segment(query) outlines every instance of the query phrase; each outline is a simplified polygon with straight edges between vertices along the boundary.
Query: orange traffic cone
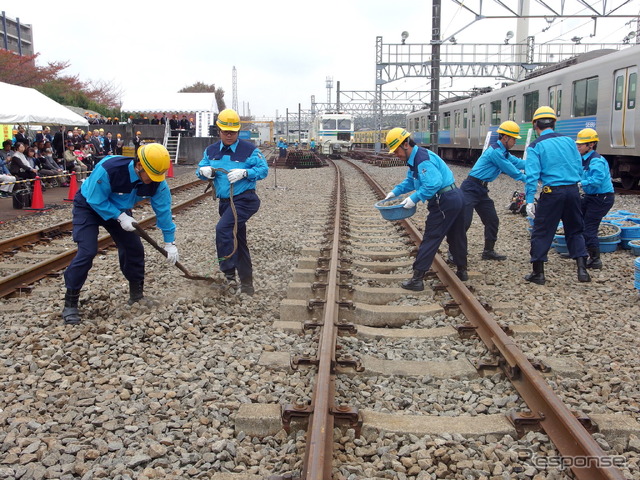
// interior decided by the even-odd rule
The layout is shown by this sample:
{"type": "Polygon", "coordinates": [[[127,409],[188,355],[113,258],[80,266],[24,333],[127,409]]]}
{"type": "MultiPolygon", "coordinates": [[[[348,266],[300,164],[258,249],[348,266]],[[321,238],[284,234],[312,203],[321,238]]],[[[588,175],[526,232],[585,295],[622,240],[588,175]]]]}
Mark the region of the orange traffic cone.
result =
{"type": "Polygon", "coordinates": [[[68,194],[68,197],[63,201],[73,201],[78,189],[76,174],[76,172],[72,172],[71,174],[70,183],[68,194]]]}
{"type": "Polygon", "coordinates": [[[169,168],[167,173],[166,176],[168,178],[174,178],[173,163],[174,162],[170,162],[169,168]]]}
{"type": "Polygon", "coordinates": [[[41,181],[39,176],[36,176],[33,191],[31,205],[27,210],[44,210],[45,208],[43,198],[42,186],[41,181]]]}

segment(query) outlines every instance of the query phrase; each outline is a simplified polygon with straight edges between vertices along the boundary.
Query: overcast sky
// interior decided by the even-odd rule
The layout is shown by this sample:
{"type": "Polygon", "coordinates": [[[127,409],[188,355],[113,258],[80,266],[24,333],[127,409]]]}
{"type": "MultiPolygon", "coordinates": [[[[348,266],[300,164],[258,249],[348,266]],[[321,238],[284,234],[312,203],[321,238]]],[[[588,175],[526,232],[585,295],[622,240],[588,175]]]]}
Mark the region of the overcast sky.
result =
{"type": "MultiPolygon", "coordinates": [[[[122,90],[124,107],[135,98],[160,97],[199,81],[224,88],[227,107],[232,106],[232,67],[237,68],[237,96],[240,115],[250,113],[258,118],[282,116],[286,110],[309,109],[312,94],[318,103],[327,101],[326,76],[334,79],[331,101],[335,101],[336,82],[340,80],[341,90],[375,90],[376,36],[382,36],[384,43],[398,43],[403,30],[410,32],[406,43],[429,43],[431,36],[431,1],[329,0],[310,2],[285,0],[224,2],[193,0],[189,2],[111,1],[95,4],[44,4],[40,2],[14,2],[3,7],[7,16],[33,26],[35,51],[40,53],[39,64],[51,61],[69,61],[70,67],[63,73],[79,75],[81,80],[103,80],[112,82],[122,90]]],[[[540,42],[583,35],[584,41],[618,42],[636,25],[624,26],[628,19],[599,21],[596,38],[588,39],[594,28],[589,20],[556,22],[543,34],[544,20],[533,21],[529,31],[540,42]]],[[[459,43],[501,42],[507,30],[516,30],[516,20],[511,18],[506,20],[481,20],[455,35],[459,43]]],[[[442,39],[474,20],[474,16],[450,0],[442,0],[442,39]]],[[[428,82],[420,80],[398,80],[389,87],[404,90],[427,87],[428,82]]],[[[617,13],[640,15],[640,2],[633,1],[617,13]]],[[[570,12],[588,13],[578,0],[566,0],[566,7],[570,12]]],[[[531,14],[550,12],[531,0],[531,14]]],[[[486,86],[496,83],[491,79],[474,79],[475,86],[486,86]]],[[[508,10],[491,4],[494,13],[509,16],[508,10]]],[[[465,1],[470,8],[477,10],[480,0],[465,1]]],[[[609,0],[608,7],[622,5],[625,0],[609,0]]],[[[600,10],[602,1],[588,0],[600,10]]],[[[504,0],[516,10],[516,0],[504,0]]],[[[485,15],[490,12],[484,1],[485,15]]]]}

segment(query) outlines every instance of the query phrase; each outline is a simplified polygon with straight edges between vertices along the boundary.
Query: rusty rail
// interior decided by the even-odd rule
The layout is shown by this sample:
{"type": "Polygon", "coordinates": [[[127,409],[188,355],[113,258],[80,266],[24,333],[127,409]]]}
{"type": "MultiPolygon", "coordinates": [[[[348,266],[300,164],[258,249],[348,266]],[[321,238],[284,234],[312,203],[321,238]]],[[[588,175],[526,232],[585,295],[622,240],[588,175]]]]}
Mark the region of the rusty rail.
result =
{"type": "MultiPolygon", "coordinates": [[[[77,247],[68,251],[45,260],[13,274],[0,279],[0,299],[31,284],[68,265],[75,256],[77,252],[77,247]]],[[[182,203],[176,205],[171,209],[174,211],[180,211],[210,196],[210,193],[203,193],[182,203]]],[[[114,242],[109,234],[98,237],[98,248],[105,248],[114,242]]],[[[144,228],[150,227],[155,222],[156,216],[150,216],[137,223],[144,228]]]]}
{"type": "MultiPolygon", "coordinates": [[[[72,221],[67,221],[35,231],[29,232],[22,235],[2,240],[0,240],[0,253],[8,252],[24,246],[24,245],[36,243],[43,240],[47,240],[63,234],[72,230],[72,221]]],[[[195,180],[195,181],[171,188],[171,193],[174,194],[197,186],[206,184],[201,180],[195,180]]],[[[149,202],[145,200],[137,204],[142,205],[149,202]]]]}

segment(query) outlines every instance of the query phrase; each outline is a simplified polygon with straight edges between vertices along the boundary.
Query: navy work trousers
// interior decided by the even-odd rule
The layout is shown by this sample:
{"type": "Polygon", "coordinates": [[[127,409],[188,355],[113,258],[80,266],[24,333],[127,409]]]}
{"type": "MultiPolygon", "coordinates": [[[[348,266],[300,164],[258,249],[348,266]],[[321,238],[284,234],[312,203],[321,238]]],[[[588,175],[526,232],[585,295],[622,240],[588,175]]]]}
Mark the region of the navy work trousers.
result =
{"type": "Polygon", "coordinates": [[[559,221],[562,220],[565,237],[570,257],[574,259],[587,256],[583,234],[583,219],[580,204],[581,200],[577,184],[572,185],[550,187],[552,192],[546,193],[541,193],[536,209],[531,239],[530,262],[544,262],[548,260],[547,254],[557,230],[559,221]]]}
{"type": "Polygon", "coordinates": [[[594,248],[599,247],[598,233],[598,229],[602,219],[609,211],[613,206],[615,199],[615,193],[590,195],[586,194],[582,197],[581,203],[581,207],[584,223],[584,230],[583,234],[585,242],[586,248],[594,248]]]}
{"type": "Polygon", "coordinates": [[[437,195],[428,201],[428,212],[422,241],[419,247],[418,253],[413,265],[414,270],[428,271],[442,241],[446,237],[449,245],[449,249],[457,266],[462,267],[467,267],[467,240],[464,225],[464,217],[463,213],[464,199],[462,192],[458,188],[437,195]]]}
{"type": "Polygon", "coordinates": [[[488,195],[488,188],[471,180],[465,179],[461,185],[461,189],[464,195],[465,205],[464,210],[465,232],[470,228],[472,221],[474,208],[478,214],[484,226],[484,234],[485,244],[495,244],[499,226],[499,219],[495,207],[494,202],[488,195]]]}
{"type": "Polygon", "coordinates": [[[247,244],[246,223],[260,208],[260,200],[255,191],[241,193],[232,198],[237,215],[237,248],[235,252],[230,258],[222,260],[222,258],[231,254],[234,249],[234,227],[235,221],[230,202],[220,198],[219,207],[220,218],[216,226],[216,245],[218,258],[220,262],[220,268],[224,273],[235,274],[236,269],[240,280],[250,279],[252,275],[252,264],[249,249],[247,244]]]}
{"type": "MultiPolygon", "coordinates": [[[[120,268],[128,282],[140,282],[144,280],[144,250],[140,238],[136,233],[123,230],[118,221],[114,219],[105,220],[91,208],[79,190],[74,198],[72,216],[73,214],[73,240],[77,243],[78,253],[64,272],[65,286],[69,289],[80,290],[86,281],[88,274],[98,250],[98,244],[99,226],[103,226],[112,237],[117,246],[120,268]]],[[[126,213],[131,214],[130,209],[126,213]]]]}

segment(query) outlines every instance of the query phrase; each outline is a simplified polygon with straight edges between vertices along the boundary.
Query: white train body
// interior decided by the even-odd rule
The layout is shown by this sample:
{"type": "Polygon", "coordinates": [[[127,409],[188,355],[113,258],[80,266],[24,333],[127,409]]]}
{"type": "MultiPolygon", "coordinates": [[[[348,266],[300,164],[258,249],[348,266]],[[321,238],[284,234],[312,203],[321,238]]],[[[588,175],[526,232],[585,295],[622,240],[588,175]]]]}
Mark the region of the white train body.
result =
{"type": "Polygon", "coordinates": [[[310,137],[315,139],[318,153],[329,155],[336,155],[351,150],[354,139],[354,121],[352,115],[344,113],[322,113],[315,116],[311,126],[310,137]]]}

